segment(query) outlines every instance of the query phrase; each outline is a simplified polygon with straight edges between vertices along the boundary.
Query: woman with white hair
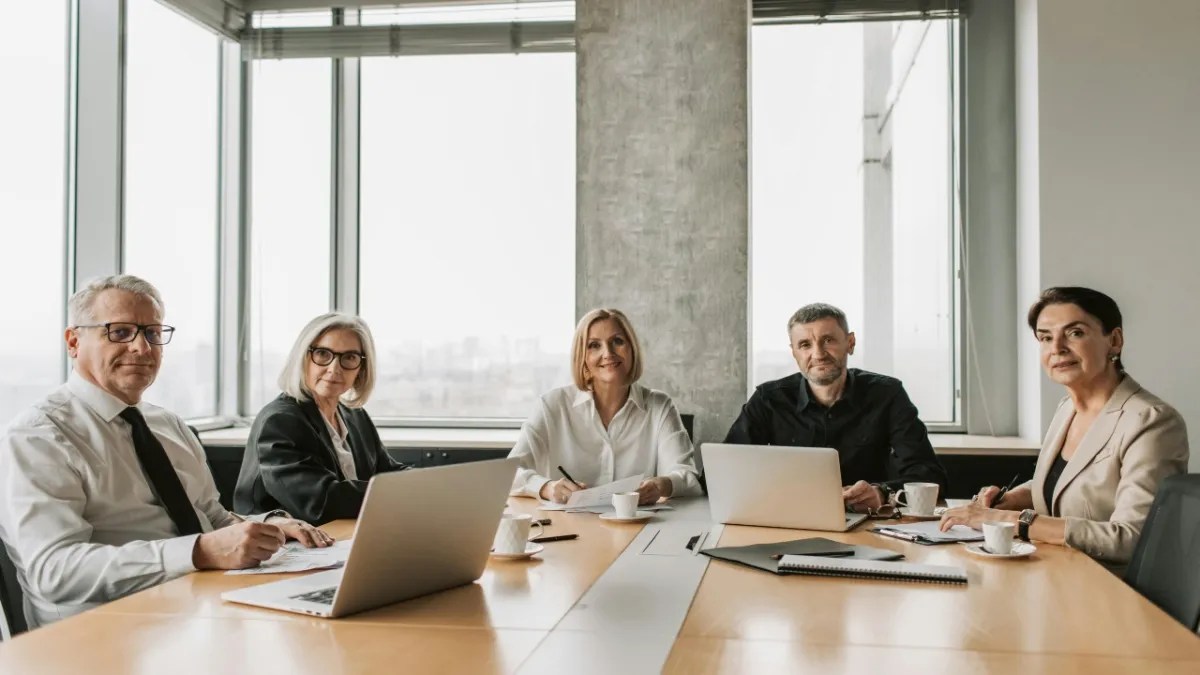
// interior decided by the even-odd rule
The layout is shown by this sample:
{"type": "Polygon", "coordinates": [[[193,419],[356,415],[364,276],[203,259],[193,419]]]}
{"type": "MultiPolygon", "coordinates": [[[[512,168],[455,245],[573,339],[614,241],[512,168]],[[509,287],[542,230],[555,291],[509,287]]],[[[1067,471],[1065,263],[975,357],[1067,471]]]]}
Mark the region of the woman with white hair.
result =
{"type": "Polygon", "coordinates": [[[329,313],[314,318],[302,330],[289,355],[278,382],[283,393],[259,412],[252,427],[234,495],[235,510],[248,514],[283,508],[295,517],[315,524],[358,516],[370,478],[377,473],[407,469],[406,465],[390,459],[364,406],[375,383],[375,346],[370,330],[362,318],[340,313],[329,313]]]}
{"type": "Polygon", "coordinates": [[[520,437],[510,456],[521,460],[513,488],[514,493],[565,503],[573,491],[641,474],[647,477],[638,488],[640,504],[651,504],[663,498],[701,493],[691,443],[678,411],[667,394],[637,384],[643,370],[640,345],[629,319],[616,309],[595,309],[583,316],[576,328],[573,345],[572,368],[574,383],[543,394],[530,418],[523,425],[520,437]],[[561,475],[560,468],[571,476],[561,475]]]}

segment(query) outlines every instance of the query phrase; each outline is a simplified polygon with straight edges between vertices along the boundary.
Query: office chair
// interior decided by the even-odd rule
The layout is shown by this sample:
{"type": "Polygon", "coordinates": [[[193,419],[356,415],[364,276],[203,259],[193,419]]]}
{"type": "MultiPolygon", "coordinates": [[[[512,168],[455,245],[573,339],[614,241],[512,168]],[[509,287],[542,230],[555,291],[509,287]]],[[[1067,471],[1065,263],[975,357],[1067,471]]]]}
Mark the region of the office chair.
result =
{"type": "Polygon", "coordinates": [[[17,578],[16,569],[10,558],[4,545],[0,542],[0,639],[6,641],[26,631],[27,627],[24,616],[23,601],[23,595],[17,578]]]}
{"type": "Polygon", "coordinates": [[[1193,631],[1200,631],[1200,474],[1187,474],[1169,477],[1163,481],[1156,495],[1124,580],[1142,595],[1193,631]]]}

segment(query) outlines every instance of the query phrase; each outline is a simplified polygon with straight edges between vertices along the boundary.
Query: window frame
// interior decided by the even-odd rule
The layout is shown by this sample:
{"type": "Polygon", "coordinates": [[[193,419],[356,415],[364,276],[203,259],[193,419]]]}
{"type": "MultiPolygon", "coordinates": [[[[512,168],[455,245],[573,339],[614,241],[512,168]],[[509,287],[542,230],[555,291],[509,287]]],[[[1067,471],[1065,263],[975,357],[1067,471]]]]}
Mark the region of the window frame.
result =
{"type": "MultiPolygon", "coordinates": [[[[1015,241],[1015,85],[1013,78],[1015,24],[1012,8],[973,6],[968,20],[960,20],[959,81],[959,214],[958,327],[959,423],[951,427],[930,424],[930,432],[1016,434],[1018,405],[1013,337],[1017,319],[1015,245],[1006,244],[1000,253],[991,253],[997,242],[1015,241]],[[988,174],[990,192],[968,180],[971,174],[988,174]],[[986,99],[989,106],[971,104],[986,99]]],[[[96,3],[62,0],[70,5],[66,225],[67,256],[63,271],[69,293],[87,276],[113,273],[121,268],[124,65],[124,0],[96,3]],[[79,62],[88,61],[88,81],[79,81],[79,62]]],[[[212,427],[239,423],[257,411],[247,410],[249,370],[242,366],[248,354],[249,301],[247,297],[250,189],[247,167],[250,157],[250,65],[231,36],[249,23],[244,12],[220,27],[192,7],[206,4],[197,0],[161,0],[223,36],[221,79],[218,309],[218,417],[203,422],[212,427]]],[[[341,59],[335,68],[334,195],[329,231],[336,253],[332,271],[330,308],[356,312],[358,301],[356,150],[357,130],[356,59],[341,59]]],[[[506,428],[519,426],[520,420],[501,418],[381,418],[380,426],[414,426],[506,428]]],[[[353,9],[340,19],[348,25],[357,12],[353,9]]]]}

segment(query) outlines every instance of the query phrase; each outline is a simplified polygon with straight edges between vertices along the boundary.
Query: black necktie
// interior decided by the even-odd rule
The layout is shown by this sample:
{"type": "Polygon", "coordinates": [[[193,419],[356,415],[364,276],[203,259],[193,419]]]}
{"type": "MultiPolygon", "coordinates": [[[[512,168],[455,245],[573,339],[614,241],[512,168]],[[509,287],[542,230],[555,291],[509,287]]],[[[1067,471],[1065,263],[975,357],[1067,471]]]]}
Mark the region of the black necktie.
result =
{"type": "Polygon", "coordinates": [[[119,415],[132,426],[132,437],[137,457],[153,488],[178,530],[179,536],[202,533],[203,529],[179,478],[162,445],[152,432],[138,409],[134,407],[128,407],[119,415]]]}

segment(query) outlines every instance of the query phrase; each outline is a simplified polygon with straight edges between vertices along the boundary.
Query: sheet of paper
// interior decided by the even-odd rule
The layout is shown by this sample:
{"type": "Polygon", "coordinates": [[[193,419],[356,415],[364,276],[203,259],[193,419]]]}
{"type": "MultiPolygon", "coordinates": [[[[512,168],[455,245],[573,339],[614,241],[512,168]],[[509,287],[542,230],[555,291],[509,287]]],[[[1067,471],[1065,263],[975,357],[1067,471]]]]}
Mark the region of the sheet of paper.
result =
{"type": "Polygon", "coordinates": [[[983,536],[980,531],[961,525],[955,525],[945,532],[940,531],[940,521],[927,521],[918,523],[902,525],[891,525],[881,526],[875,529],[896,531],[911,535],[915,535],[929,541],[942,542],[977,541],[982,540],[983,536]]]}
{"type": "Polygon", "coordinates": [[[611,505],[612,496],[619,493],[636,491],[644,478],[644,473],[592,488],[573,492],[565,505],[566,509],[580,509],[599,506],[611,505]]]}
{"type": "Polygon", "coordinates": [[[334,568],[344,565],[350,550],[351,540],[336,541],[333,546],[322,548],[307,548],[298,542],[289,542],[282,547],[270,558],[257,567],[237,570],[229,570],[227,575],[291,573],[312,570],[334,568]]]}
{"type": "MultiPolygon", "coordinates": [[[[615,509],[610,505],[604,506],[605,505],[582,508],[563,508],[568,512],[601,514],[611,513],[615,513],[615,509]]],[[[673,507],[668,504],[656,504],[654,505],[643,505],[638,507],[638,510],[647,511],[660,511],[673,510],[673,507]]]]}

